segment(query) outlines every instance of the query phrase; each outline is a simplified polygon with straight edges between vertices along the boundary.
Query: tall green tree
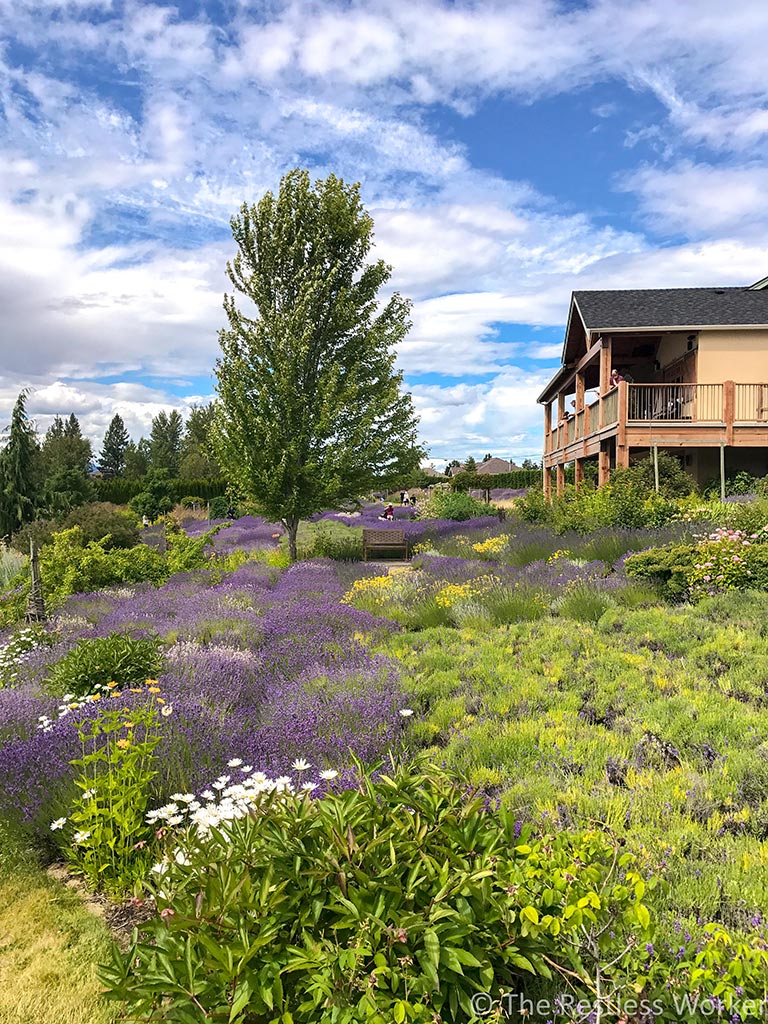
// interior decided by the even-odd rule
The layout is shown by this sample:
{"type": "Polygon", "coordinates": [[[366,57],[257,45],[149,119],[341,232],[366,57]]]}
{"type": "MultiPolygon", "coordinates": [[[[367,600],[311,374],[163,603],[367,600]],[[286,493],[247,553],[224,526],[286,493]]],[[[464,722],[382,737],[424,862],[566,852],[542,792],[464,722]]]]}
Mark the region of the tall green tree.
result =
{"type": "Polygon", "coordinates": [[[41,465],[40,450],[35,429],[26,412],[27,391],[21,391],[15,404],[6,442],[0,453],[0,537],[12,535],[24,523],[34,518],[41,480],[41,465]]]}
{"type": "Polygon", "coordinates": [[[125,455],[130,439],[129,435],[122,418],[119,414],[115,414],[110,423],[105,434],[99,459],[99,469],[104,477],[111,478],[122,475],[125,469],[125,455]]]}
{"type": "Polygon", "coordinates": [[[150,462],[152,470],[164,470],[172,477],[178,476],[179,465],[181,457],[183,430],[183,419],[178,410],[174,409],[168,414],[163,410],[153,418],[151,432],[149,440],[150,456],[150,462]]]}
{"type": "Polygon", "coordinates": [[[47,431],[42,444],[41,453],[44,478],[39,500],[39,511],[48,516],[54,517],[65,513],[89,500],[92,496],[92,487],[88,477],[93,453],[90,441],[83,436],[79,421],[73,413],[66,419],[56,416],[47,431]]]}
{"type": "Polygon", "coordinates": [[[218,398],[215,425],[218,454],[229,478],[269,519],[280,520],[287,529],[291,559],[297,556],[296,536],[300,518],[363,495],[379,481],[416,468],[423,454],[416,444],[416,420],[410,396],[401,393],[402,375],[394,370],[395,348],[408,331],[410,303],[396,293],[381,304],[378,294],[392,273],[384,261],[366,262],[373,240],[373,222],[362,206],[358,185],[348,185],[333,175],[312,185],[307,171],[293,170],[282,179],[278,195],[268,192],[257,205],[244,204],[231,225],[238,252],[226,269],[235,291],[248,301],[241,310],[234,294],[224,298],[228,327],[220,332],[221,355],[216,365],[218,398]]]}
{"type": "Polygon", "coordinates": [[[473,456],[469,456],[466,460],[464,466],[464,471],[468,473],[477,473],[477,465],[476,461],[473,456]]]}

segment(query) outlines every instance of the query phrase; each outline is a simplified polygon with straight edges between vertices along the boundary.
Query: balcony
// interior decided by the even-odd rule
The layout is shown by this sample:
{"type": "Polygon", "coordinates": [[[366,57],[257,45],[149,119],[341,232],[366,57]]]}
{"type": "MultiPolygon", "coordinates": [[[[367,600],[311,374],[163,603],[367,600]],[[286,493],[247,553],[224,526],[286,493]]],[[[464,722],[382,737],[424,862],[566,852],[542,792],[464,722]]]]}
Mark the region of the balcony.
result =
{"type": "Polygon", "coordinates": [[[717,384],[639,384],[623,382],[553,428],[545,437],[545,465],[552,466],[597,454],[603,441],[615,437],[617,445],[623,449],[659,445],[672,447],[733,445],[768,446],[768,384],[758,383],[739,384],[729,381],[717,384]]]}

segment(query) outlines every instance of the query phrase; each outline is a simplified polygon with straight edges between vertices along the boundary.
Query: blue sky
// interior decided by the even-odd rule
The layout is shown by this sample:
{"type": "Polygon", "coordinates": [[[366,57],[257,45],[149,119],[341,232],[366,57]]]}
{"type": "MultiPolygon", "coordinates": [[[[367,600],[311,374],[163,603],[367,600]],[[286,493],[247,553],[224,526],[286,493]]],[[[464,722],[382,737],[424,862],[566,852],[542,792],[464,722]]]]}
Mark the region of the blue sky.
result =
{"type": "Polygon", "coordinates": [[[137,438],[161,408],[188,406],[211,397],[227,259],[233,254],[227,221],[243,200],[255,201],[294,165],[359,181],[376,226],[376,251],[394,266],[392,285],[414,300],[414,326],[398,357],[421,418],[421,434],[435,462],[491,452],[520,459],[540,451],[541,415],[534,398],[556,366],[570,292],[575,289],[748,283],[768,274],[764,45],[768,8],[758,0],[730,6],[719,0],[596,0],[592,3],[383,0],[378,2],[186,0],[171,4],[124,0],[0,0],[0,425],[22,385],[34,388],[29,407],[43,429],[55,414],[75,411],[96,442],[117,410],[137,438]]]}

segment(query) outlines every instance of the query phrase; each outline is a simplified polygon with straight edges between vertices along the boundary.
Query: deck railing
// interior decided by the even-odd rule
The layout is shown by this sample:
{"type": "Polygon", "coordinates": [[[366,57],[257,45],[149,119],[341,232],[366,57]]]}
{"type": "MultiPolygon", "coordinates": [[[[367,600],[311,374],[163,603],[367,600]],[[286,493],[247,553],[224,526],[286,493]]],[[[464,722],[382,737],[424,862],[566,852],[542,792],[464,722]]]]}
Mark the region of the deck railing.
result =
{"type": "Polygon", "coordinates": [[[618,389],[614,388],[603,396],[603,424],[607,426],[617,422],[618,418],[618,389]]]}
{"type": "Polygon", "coordinates": [[[734,384],[734,422],[768,422],[768,384],[734,384]]]}
{"type": "Polygon", "coordinates": [[[628,421],[672,420],[676,421],[723,422],[723,384],[628,384],[628,421]]]}

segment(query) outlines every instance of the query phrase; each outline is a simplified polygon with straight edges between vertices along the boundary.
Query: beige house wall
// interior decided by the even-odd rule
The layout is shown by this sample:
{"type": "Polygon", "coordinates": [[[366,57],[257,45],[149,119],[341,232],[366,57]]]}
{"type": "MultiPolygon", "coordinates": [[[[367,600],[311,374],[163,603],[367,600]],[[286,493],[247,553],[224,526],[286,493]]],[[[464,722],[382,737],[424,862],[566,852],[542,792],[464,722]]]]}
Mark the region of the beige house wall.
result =
{"type": "Polygon", "coordinates": [[[662,338],[658,348],[657,359],[660,365],[662,371],[667,367],[686,356],[690,350],[688,348],[688,337],[690,332],[666,335],[662,338]]]}
{"type": "Polygon", "coordinates": [[[768,383],[768,330],[718,330],[698,332],[698,383],[705,384],[721,383],[731,379],[737,383],[768,383]]]}

